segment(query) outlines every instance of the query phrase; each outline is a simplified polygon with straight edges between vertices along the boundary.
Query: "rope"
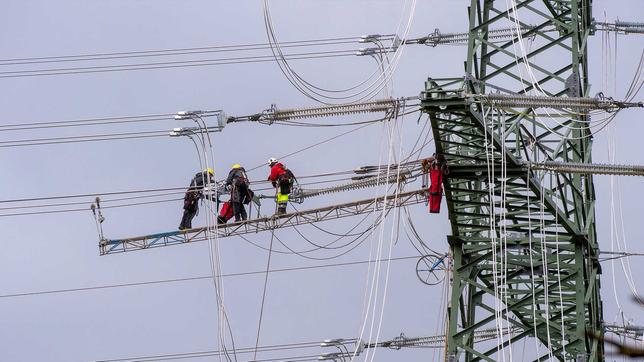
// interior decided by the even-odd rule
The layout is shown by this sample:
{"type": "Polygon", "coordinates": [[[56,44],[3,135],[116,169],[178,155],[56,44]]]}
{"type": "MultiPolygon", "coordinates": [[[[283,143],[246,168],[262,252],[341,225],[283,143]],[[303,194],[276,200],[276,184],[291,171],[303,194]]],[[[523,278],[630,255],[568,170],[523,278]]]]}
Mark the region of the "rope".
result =
{"type": "Polygon", "coordinates": [[[259,343],[261,328],[263,317],[263,313],[264,309],[268,278],[270,267],[270,263],[272,254],[272,250],[274,238],[274,229],[271,232],[271,238],[269,246],[269,250],[264,282],[260,311],[256,340],[255,347],[253,355],[253,360],[256,360],[259,343]]]}

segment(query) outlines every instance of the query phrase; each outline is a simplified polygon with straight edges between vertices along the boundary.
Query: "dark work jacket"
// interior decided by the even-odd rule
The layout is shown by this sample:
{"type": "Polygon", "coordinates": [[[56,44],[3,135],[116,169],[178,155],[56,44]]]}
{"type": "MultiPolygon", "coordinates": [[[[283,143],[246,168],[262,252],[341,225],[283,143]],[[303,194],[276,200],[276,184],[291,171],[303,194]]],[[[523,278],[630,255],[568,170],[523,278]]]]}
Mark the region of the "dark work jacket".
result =
{"type": "Polygon", "coordinates": [[[248,192],[248,181],[244,167],[237,169],[233,169],[230,171],[225,183],[227,186],[231,186],[231,202],[243,202],[244,199],[248,192]]]}
{"type": "Polygon", "coordinates": [[[195,212],[198,206],[197,204],[199,200],[203,195],[202,190],[205,184],[208,183],[214,182],[213,178],[209,173],[205,172],[198,172],[193,178],[188,189],[185,194],[184,199],[184,209],[194,209],[195,212]]]}
{"type": "Polygon", "coordinates": [[[209,173],[205,172],[198,172],[193,178],[190,184],[190,189],[193,190],[198,190],[202,188],[205,184],[214,182],[214,179],[209,173]]]}

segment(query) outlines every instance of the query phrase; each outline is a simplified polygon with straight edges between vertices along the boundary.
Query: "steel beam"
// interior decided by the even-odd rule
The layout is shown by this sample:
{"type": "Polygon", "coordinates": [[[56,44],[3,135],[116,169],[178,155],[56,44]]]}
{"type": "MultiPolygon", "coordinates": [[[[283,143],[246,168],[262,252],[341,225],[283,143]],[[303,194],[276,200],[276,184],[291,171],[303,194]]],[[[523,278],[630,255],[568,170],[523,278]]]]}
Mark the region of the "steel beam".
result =
{"type": "Polygon", "coordinates": [[[268,231],[305,224],[315,223],[363,214],[391,208],[395,208],[427,202],[426,190],[420,189],[414,191],[404,192],[358,201],[280,215],[265,217],[227,224],[217,225],[209,230],[205,227],[119,239],[105,239],[99,242],[100,255],[105,255],[187,243],[206,240],[208,236],[208,231],[212,233],[212,237],[222,238],[239,235],[268,231]]]}
{"type": "Polygon", "coordinates": [[[421,108],[430,115],[437,152],[447,158],[451,171],[444,182],[452,233],[448,238],[453,258],[451,298],[448,311],[447,355],[455,361],[501,360],[508,357],[512,348],[526,360],[541,361],[547,348],[557,360],[604,361],[603,347],[587,337],[586,331],[601,333],[602,307],[599,292],[599,267],[594,215],[594,191],[592,175],[568,172],[555,173],[530,169],[526,165],[547,162],[591,164],[592,137],[588,124],[589,118],[581,113],[553,111],[538,114],[532,104],[496,104],[473,96],[498,91],[510,98],[527,99],[533,96],[569,96],[570,100],[588,98],[589,88],[587,70],[586,45],[591,26],[591,0],[516,0],[516,8],[505,9],[507,2],[487,0],[471,0],[469,9],[470,33],[464,78],[429,79],[421,96],[421,108]],[[475,345],[472,340],[476,332],[497,325],[518,327],[523,331],[513,336],[502,336],[486,345],[475,345]],[[527,31],[515,31],[512,40],[497,43],[491,41],[490,30],[517,25],[523,29],[538,23],[527,31]],[[523,350],[524,342],[528,340],[532,350],[523,350]],[[530,41],[518,39],[520,33],[530,41]]]}

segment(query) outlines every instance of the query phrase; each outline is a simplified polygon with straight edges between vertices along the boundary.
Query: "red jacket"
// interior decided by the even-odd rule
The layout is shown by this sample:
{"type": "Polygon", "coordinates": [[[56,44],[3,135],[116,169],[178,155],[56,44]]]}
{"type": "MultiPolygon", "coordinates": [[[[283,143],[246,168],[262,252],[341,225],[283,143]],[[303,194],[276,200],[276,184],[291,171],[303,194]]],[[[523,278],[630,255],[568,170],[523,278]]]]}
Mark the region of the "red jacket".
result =
{"type": "Polygon", "coordinates": [[[286,173],[286,170],[282,163],[276,163],[276,164],[272,166],[270,174],[268,177],[268,181],[275,182],[281,176],[286,173]]]}

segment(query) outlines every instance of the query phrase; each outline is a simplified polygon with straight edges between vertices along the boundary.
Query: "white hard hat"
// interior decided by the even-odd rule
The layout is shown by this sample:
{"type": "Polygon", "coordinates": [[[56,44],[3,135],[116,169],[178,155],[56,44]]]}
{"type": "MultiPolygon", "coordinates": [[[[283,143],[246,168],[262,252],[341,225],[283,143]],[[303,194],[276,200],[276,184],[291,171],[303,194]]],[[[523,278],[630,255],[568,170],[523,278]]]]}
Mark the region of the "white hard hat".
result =
{"type": "Polygon", "coordinates": [[[271,166],[279,162],[278,161],[276,158],[272,157],[268,160],[268,165],[271,166]]]}

